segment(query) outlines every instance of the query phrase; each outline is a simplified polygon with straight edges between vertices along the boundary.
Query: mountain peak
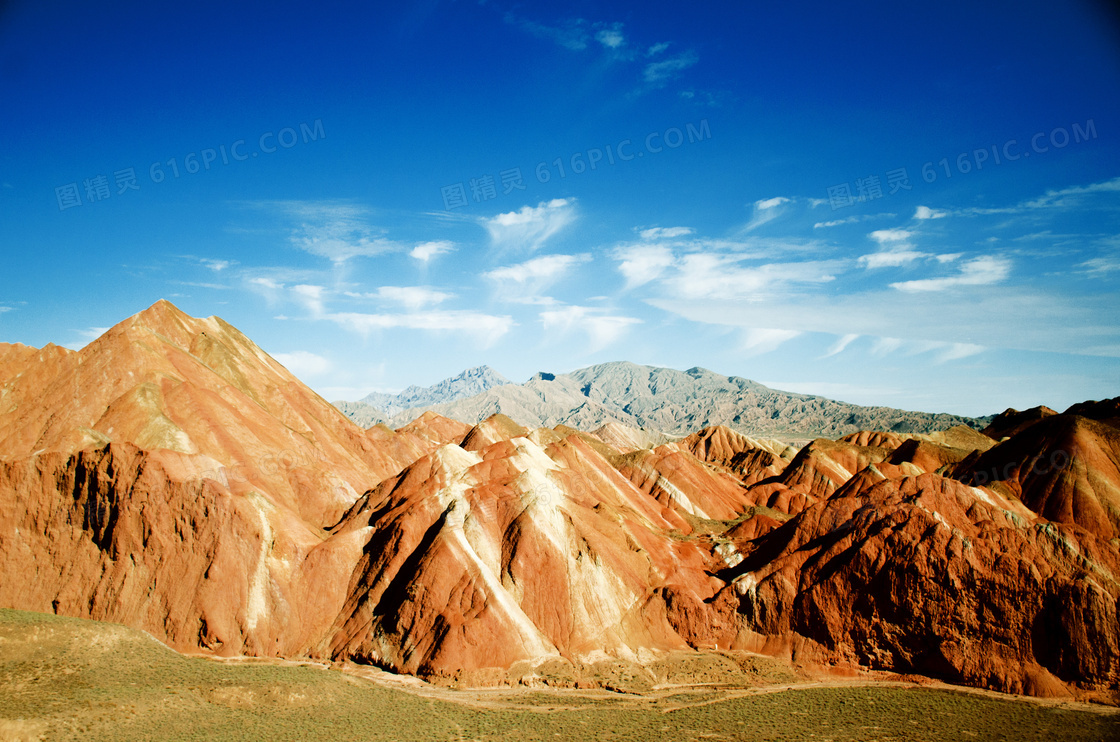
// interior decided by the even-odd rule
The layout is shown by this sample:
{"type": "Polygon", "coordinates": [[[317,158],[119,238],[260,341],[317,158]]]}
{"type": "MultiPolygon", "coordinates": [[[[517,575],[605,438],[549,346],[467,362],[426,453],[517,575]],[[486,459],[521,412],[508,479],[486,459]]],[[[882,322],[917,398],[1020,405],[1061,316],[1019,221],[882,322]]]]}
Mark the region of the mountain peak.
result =
{"type": "Polygon", "coordinates": [[[487,379],[498,383],[493,385],[512,383],[507,378],[503,376],[488,365],[483,365],[465,370],[452,379],[487,379]]]}
{"type": "Polygon", "coordinates": [[[189,322],[195,319],[184,312],[171,302],[165,299],[160,299],[147,308],[129,318],[131,320],[144,320],[149,321],[156,320],[160,321],[173,320],[181,322],[189,322]]]}
{"type": "Polygon", "coordinates": [[[493,388],[513,383],[487,365],[483,365],[465,370],[430,387],[411,386],[396,395],[374,392],[359,401],[364,404],[374,408],[390,416],[395,415],[407,409],[451,402],[483,393],[493,388]]]}

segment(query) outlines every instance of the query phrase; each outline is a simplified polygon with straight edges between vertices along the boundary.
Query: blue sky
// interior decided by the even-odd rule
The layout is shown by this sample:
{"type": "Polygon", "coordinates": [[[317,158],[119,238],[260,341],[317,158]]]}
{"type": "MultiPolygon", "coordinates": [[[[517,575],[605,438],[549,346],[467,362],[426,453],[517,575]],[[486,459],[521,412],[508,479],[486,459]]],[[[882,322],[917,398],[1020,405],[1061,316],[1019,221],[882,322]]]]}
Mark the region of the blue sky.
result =
{"type": "Polygon", "coordinates": [[[195,316],[218,315],[236,325],[330,400],[430,383],[483,363],[515,380],[615,360],[711,370],[858,403],[973,414],[1120,395],[1120,27],[1103,3],[765,4],[423,2],[363,7],[279,4],[95,5],[18,2],[0,4],[0,341],[80,347],[107,327],[165,297],[195,316]]]}

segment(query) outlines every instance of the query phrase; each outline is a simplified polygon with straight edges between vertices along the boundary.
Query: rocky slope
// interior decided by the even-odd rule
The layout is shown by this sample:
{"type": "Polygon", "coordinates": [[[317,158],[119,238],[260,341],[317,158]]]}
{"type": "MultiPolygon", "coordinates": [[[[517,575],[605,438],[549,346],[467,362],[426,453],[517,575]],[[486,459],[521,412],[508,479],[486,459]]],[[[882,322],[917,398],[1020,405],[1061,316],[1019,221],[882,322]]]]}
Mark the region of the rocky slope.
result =
{"type": "MultiPolygon", "coordinates": [[[[750,651],[826,667],[862,667],[926,675],[1008,692],[1120,702],[1120,540],[1116,535],[1120,476],[1116,401],[1079,405],[1065,413],[1042,416],[999,442],[966,427],[930,434],[862,430],[839,440],[819,438],[798,449],[717,425],[672,442],[657,441],[616,421],[588,434],[568,425],[536,426],[497,413],[472,426],[429,412],[402,428],[361,430],[218,318],[193,319],[162,302],[126,321],[80,352],[0,346],[0,606],[116,621],[146,630],[176,649],[219,654],[350,659],[436,679],[472,682],[634,683],[655,676],[650,668],[681,652],[746,661],[750,651]]],[[[637,370],[632,382],[652,392],[653,377],[637,370]]]]}
{"type": "MultiPolygon", "coordinates": [[[[598,365],[561,375],[539,373],[524,384],[498,386],[466,399],[423,404],[389,416],[389,426],[403,425],[425,409],[456,419],[478,422],[494,414],[504,414],[532,427],[566,425],[588,430],[615,423],[660,434],[680,437],[705,427],[722,424],[749,435],[793,439],[841,436],[858,430],[878,430],[905,433],[928,433],[958,425],[982,428],[989,418],[965,418],[953,415],[913,412],[881,407],[865,407],[812,396],[774,390],[747,379],[719,375],[701,368],[680,371],[621,362],[598,365]]],[[[360,424],[374,419],[352,403],[340,403],[340,409],[360,424]]]]}

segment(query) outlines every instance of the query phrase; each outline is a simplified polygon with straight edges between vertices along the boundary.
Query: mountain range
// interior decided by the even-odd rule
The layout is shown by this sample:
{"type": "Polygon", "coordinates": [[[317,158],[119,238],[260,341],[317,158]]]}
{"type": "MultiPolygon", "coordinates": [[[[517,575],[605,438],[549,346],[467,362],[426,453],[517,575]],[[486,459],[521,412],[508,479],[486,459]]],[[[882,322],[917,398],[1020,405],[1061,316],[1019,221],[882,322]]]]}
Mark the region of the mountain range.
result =
{"type": "MultiPolygon", "coordinates": [[[[1081,403],[1067,410],[1006,411],[981,432],[962,424],[930,434],[867,429],[795,446],[713,425],[664,443],[616,420],[589,431],[492,415],[477,423],[454,420],[429,411],[395,430],[355,425],[224,320],[191,318],[165,301],[117,324],[80,351],[0,344],[0,607],[119,622],[143,630],[180,652],[361,663],[442,683],[647,689],[683,674],[717,684],[739,676],[758,654],[840,675],[876,670],[1022,694],[1120,704],[1120,399],[1081,403]]],[[[696,374],[624,367],[619,389],[573,373],[565,381],[587,400],[682,391],[683,377],[766,397],[766,390],[696,374]]],[[[634,403],[630,414],[656,419],[657,408],[634,403]]]]}
{"type": "Polygon", "coordinates": [[[721,424],[749,435],[805,441],[816,437],[835,437],[859,430],[880,430],[904,433],[928,433],[958,425],[983,429],[992,416],[976,418],[856,405],[816,396],[779,391],[740,377],[720,375],[699,367],[683,371],[614,361],[563,374],[538,373],[522,385],[514,384],[487,367],[475,368],[425,389],[413,386],[398,395],[372,394],[357,403],[335,402],[336,406],[363,428],[382,422],[394,429],[429,411],[475,424],[494,414],[503,414],[532,427],[567,425],[588,431],[613,422],[667,436],[683,437],[698,429],[721,424]]]}

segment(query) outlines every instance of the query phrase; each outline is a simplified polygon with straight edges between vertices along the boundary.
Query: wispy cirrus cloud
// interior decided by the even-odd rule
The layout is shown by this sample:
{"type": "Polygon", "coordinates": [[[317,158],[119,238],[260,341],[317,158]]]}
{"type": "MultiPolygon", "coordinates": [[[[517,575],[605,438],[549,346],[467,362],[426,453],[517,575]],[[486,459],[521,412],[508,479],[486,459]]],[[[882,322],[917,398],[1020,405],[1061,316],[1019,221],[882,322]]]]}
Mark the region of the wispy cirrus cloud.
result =
{"type": "Polygon", "coordinates": [[[814,286],[834,281],[836,264],[831,261],[814,261],[750,264],[747,258],[726,254],[692,253],[676,258],[672,271],[667,271],[659,283],[672,295],[682,299],[700,299],[711,298],[759,300],[765,297],[783,293],[794,287],[814,286]]]}
{"type": "Polygon", "coordinates": [[[289,243],[298,250],[327,259],[337,266],[356,258],[378,256],[391,253],[408,253],[421,260],[428,260],[434,256],[454,249],[454,244],[444,241],[436,242],[412,243],[390,238],[386,229],[373,224],[373,210],[359,204],[339,201],[314,201],[280,200],[243,202],[243,206],[276,213],[289,224],[289,243]]]}
{"type": "MultiPolygon", "coordinates": [[[[1105,282],[1120,274],[1120,253],[1112,226],[1120,212],[1115,197],[1118,180],[1051,191],[1043,198],[1029,198],[1009,207],[994,202],[969,213],[974,219],[958,219],[967,209],[924,206],[899,223],[895,215],[856,215],[814,225],[817,235],[825,228],[878,219],[884,226],[863,232],[869,250],[859,250],[860,238],[845,230],[817,239],[744,236],[730,240],[688,234],[672,239],[639,229],[642,242],[617,244],[609,252],[629,299],[642,301],[691,322],[739,330],[742,351],[755,354],[809,332],[832,335],[818,351],[818,361],[858,350],[863,355],[926,354],[931,363],[957,363],[981,355],[991,348],[1054,352],[1111,357],[1120,356],[1120,300],[1105,282]],[[1101,213],[1091,234],[1070,234],[1069,216],[1085,209],[1101,213]],[[1037,207],[1030,220],[1006,220],[1004,215],[1026,211],[1031,203],[1037,207]],[[872,269],[893,271],[887,280],[877,281],[872,269]],[[1030,233],[1016,238],[1014,230],[1030,233]]],[[[801,235],[811,223],[811,209],[795,209],[808,200],[791,196],[790,202],[762,199],[752,205],[757,212],[783,208],[790,209],[789,232],[801,235]]]]}
{"type": "Polygon", "coordinates": [[[1120,192],[1120,176],[1112,179],[1083,186],[1070,186],[1065,188],[1048,190],[1043,196],[1023,203],[1022,206],[1029,209],[1041,209],[1060,208],[1081,205],[1082,201],[1080,197],[1092,194],[1104,193],[1108,194],[1120,192]]]}
{"type": "Polygon", "coordinates": [[[664,228],[656,227],[641,230],[639,233],[642,239],[648,240],[672,239],[690,235],[694,232],[692,229],[687,227],[676,227],[664,228]]]}
{"type": "Polygon", "coordinates": [[[425,286],[383,286],[372,292],[344,292],[345,296],[354,299],[367,299],[401,306],[414,310],[437,305],[454,298],[454,294],[441,291],[425,286]]]}
{"type": "Polygon", "coordinates": [[[828,358],[840,354],[851,345],[851,343],[861,337],[858,333],[848,333],[837,339],[819,359],[828,358]]]}
{"type": "Polygon", "coordinates": [[[814,223],[813,228],[816,229],[830,228],[843,225],[857,223],[863,221],[889,219],[895,218],[897,215],[893,213],[882,213],[878,214],[869,214],[855,215],[840,219],[818,222],[814,223]]]}
{"type": "Polygon", "coordinates": [[[961,262],[959,271],[956,275],[891,283],[892,288],[905,292],[927,292],[942,291],[960,287],[986,286],[998,283],[1007,278],[1011,271],[1012,264],[1009,258],[998,256],[981,256],[961,262]]]}
{"type": "Polygon", "coordinates": [[[291,243],[300,250],[328,259],[335,263],[341,263],[356,257],[369,257],[404,249],[403,245],[387,238],[385,230],[374,227],[369,221],[369,211],[363,207],[351,204],[327,202],[305,202],[288,201],[276,203],[279,209],[298,223],[291,231],[291,243]]]}
{"type": "Polygon", "coordinates": [[[291,291],[296,300],[305,306],[312,315],[316,317],[322,314],[324,310],[324,294],[325,290],[323,286],[307,284],[298,284],[291,287],[291,291]]]}
{"type": "Polygon", "coordinates": [[[494,269],[483,273],[482,277],[492,282],[500,291],[500,298],[505,301],[518,303],[541,304],[550,304],[556,301],[546,295],[548,289],[567,275],[571,269],[580,264],[592,260],[591,255],[585,253],[573,255],[565,254],[546,255],[520,263],[494,269]]]}
{"type": "Polygon", "coordinates": [[[589,38],[588,23],[582,19],[569,19],[556,24],[543,23],[508,11],[504,16],[505,22],[537,38],[549,41],[572,51],[581,51],[587,49],[589,38]]]}
{"type": "Polygon", "coordinates": [[[781,216],[785,209],[785,205],[791,203],[791,198],[779,196],[755,201],[752,206],[752,219],[741,229],[741,234],[747,233],[781,216]]]}
{"type": "Polygon", "coordinates": [[[434,310],[421,312],[399,313],[368,313],[346,312],[328,314],[325,318],[345,328],[363,335],[382,330],[403,329],[433,332],[455,332],[473,337],[485,347],[493,345],[515,325],[511,316],[499,316],[468,310],[434,310]]]}
{"type": "Polygon", "coordinates": [[[744,331],[742,348],[750,355],[760,355],[774,351],[783,344],[801,335],[801,331],[775,328],[749,328],[744,331]]]}
{"type": "Polygon", "coordinates": [[[1088,184],[1048,190],[1041,196],[1024,200],[1012,206],[966,207],[934,212],[952,216],[979,217],[997,215],[1012,215],[1030,213],[1058,212],[1081,208],[1096,207],[1117,210],[1120,206],[1113,195],[1120,191],[1120,176],[1109,180],[1088,184]],[[1094,196],[1103,196],[1106,200],[1097,199],[1092,201],[1094,196]]]}
{"type": "Polygon", "coordinates": [[[1091,277],[1100,278],[1106,277],[1114,273],[1120,272],[1120,255],[1107,255],[1090,259],[1080,263],[1076,267],[1091,277]]]}
{"type": "Polygon", "coordinates": [[[619,341],[633,325],[642,324],[642,320],[633,317],[611,314],[604,309],[582,306],[567,306],[540,312],[540,320],[546,332],[565,334],[580,332],[586,334],[588,340],[587,351],[593,352],[607,347],[619,341]]]}
{"type": "Polygon", "coordinates": [[[452,298],[453,294],[448,293],[421,286],[383,286],[377,290],[376,295],[379,299],[400,305],[410,309],[420,309],[424,307],[438,305],[452,298]]]}
{"type": "Polygon", "coordinates": [[[230,268],[239,265],[237,260],[202,257],[191,255],[180,255],[179,258],[206,268],[216,273],[220,273],[230,268]]]}
{"type": "Polygon", "coordinates": [[[508,11],[503,17],[506,23],[533,37],[555,44],[572,52],[586,55],[590,50],[598,49],[601,54],[598,58],[623,63],[649,60],[641,68],[642,80],[645,86],[656,88],[662,87],[699,61],[699,55],[693,50],[689,49],[672,56],[664,56],[672,42],[662,41],[650,44],[632,40],[625,31],[623,22],[592,21],[582,18],[569,18],[546,22],[508,11]]]}
{"type": "Polygon", "coordinates": [[[576,219],[575,199],[553,199],[547,202],[540,202],[536,207],[526,206],[517,211],[502,213],[493,217],[481,219],[481,223],[490,236],[492,246],[500,252],[515,251],[536,251],[557,233],[576,219]]]}
{"type": "Polygon", "coordinates": [[[643,71],[643,78],[646,83],[651,85],[660,86],[677,77],[685,70],[697,64],[699,60],[699,56],[692,49],[677,55],[660,61],[647,63],[643,71]]]}

